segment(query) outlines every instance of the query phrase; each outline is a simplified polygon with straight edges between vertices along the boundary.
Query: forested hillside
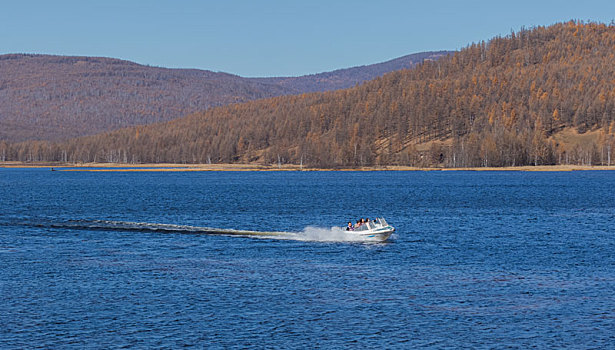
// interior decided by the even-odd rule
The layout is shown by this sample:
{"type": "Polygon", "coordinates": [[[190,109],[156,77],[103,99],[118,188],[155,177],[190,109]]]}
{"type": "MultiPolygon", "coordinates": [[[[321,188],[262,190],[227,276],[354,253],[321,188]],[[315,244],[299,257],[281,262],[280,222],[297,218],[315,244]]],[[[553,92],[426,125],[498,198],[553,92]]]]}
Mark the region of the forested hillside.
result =
{"type": "Polygon", "coordinates": [[[435,59],[447,52],[437,52],[409,55],[384,63],[294,78],[244,78],[229,74],[200,70],[159,68],[140,65],[132,62],[109,58],[11,54],[0,56],[0,140],[21,141],[30,139],[47,140],[57,140],[109,131],[129,126],[149,124],[171,120],[212,107],[276,96],[301,93],[317,90],[330,90],[352,86],[391,71],[406,68],[425,59],[435,59]]]}
{"type": "Polygon", "coordinates": [[[425,60],[436,60],[444,56],[455,53],[451,51],[436,51],[411,54],[381,63],[336,70],[334,71],[297,77],[253,78],[259,81],[272,84],[276,84],[300,92],[321,92],[349,88],[366,81],[371,80],[393,71],[411,68],[425,60]]]}
{"type": "Polygon", "coordinates": [[[615,25],[570,22],[525,30],[471,45],[449,57],[434,62],[426,61],[413,69],[394,72],[358,87],[337,91],[274,98],[212,109],[170,122],[144,127],[131,128],[57,144],[31,143],[4,146],[6,159],[132,162],[284,162],[327,167],[396,164],[427,166],[503,166],[533,164],[580,163],[585,164],[612,163],[615,127],[615,25]],[[580,143],[560,135],[595,135],[580,143]]]}
{"type": "Polygon", "coordinates": [[[229,74],[198,70],[170,69],[145,66],[117,59],[89,57],[72,57],[41,55],[1,55],[0,60],[0,140],[19,140],[36,139],[55,140],[113,130],[123,127],[171,120],[196,111],[201,111],[213,106],[217,106],[286,94],[292,92],[280,86],[253,81],[229,74]]]}

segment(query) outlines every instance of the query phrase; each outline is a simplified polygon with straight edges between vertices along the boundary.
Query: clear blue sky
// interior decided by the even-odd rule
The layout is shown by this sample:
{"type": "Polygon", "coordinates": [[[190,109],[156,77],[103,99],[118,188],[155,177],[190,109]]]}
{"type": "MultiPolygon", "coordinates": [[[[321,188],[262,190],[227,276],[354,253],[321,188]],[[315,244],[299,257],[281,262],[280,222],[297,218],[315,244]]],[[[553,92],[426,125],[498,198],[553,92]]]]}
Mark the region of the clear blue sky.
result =
{"type": "Polygon", "coordinates": [[[268,76],[301,75],[384,61],[411,53],[433,50],[456,50],[472,42],[488,39],[496,35],[505,35],[524,26],[546,25],[571,19],[591,20],[609,23],[615,16],[615,0],[554,1],[526,0],[503,1],[491,0],[462,1],[436,0],[409,1],[397,0],[362,1],[342,0],[234,0],[209,1],[205,0],[157,0],[141,1],[119,0],[17,0],[3,2],[0,11],[0,53],[35,53],[114,57],[157,66],[183,68],[196,68],[227,72],[247,76],[268,76]]]}

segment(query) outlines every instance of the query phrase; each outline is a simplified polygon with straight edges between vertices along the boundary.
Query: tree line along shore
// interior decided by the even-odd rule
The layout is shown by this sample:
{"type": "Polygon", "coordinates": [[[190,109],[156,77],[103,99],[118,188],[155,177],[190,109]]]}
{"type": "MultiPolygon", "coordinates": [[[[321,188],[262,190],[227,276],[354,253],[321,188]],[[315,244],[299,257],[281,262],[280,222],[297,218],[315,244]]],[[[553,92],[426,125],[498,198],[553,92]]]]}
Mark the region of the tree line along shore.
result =
{"type": "Polygon", "coordinates": [[[172,172],[195,171],[549,171],[553,172],[560,171],[615,170],[615,165],[605,166],[560,165],[521,166],[509,167],[485,167],[427,168],[404,166],[389,166],[341,168],[315,168],[292,164],[277,165],[251,164],[164,164],[157,163],[147,164],[103,163],[81,163],[41,162],[22,162],[13,161],[9,162],[0,162],[0,168],[45,168],[60,171],[100,171],[104,172],[123,171],[168,171],[172,172]]]}

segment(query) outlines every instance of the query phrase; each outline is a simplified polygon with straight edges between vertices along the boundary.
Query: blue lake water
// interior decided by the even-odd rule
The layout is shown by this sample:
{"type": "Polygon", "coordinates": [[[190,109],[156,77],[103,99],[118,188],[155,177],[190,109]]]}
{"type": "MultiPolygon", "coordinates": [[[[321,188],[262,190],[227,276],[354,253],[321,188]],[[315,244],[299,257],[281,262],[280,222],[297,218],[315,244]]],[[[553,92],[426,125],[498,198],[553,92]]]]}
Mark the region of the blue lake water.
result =
{"type": "Polygon", "coordinates": [[[611,348],[615,347],[615,172],[532,173],[500,172],[52,172],[46,169],[0,169],[0,348],[168,347],[251,348],[407,348],[411,347],[456,348],[528,347],[611,348]],[[389,244],[351,243],[333,234],[332,226],[380,214],[398,229],[389,244]],[[264,238],[203,234],[198,227],[295,233],[292,239],[264,238]]]}

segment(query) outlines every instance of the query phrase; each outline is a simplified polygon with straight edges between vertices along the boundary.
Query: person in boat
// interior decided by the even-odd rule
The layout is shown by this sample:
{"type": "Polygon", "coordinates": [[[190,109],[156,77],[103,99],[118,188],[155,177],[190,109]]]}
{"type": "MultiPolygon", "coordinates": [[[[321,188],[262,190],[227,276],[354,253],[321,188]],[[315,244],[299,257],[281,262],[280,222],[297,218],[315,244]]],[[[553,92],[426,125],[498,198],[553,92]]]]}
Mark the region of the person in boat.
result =
{"type": "Polygon", "coordinates": [[[362,222],[361,224],[361,219],[358,219],[354,227],[354,229],[357,229],[361,226],[362,222]]]}
{"type": "Polygon", "coordinates": [[[347,226],[346,229],[348,231],[353,231],[354,229],[354,228],[351,221],[349,221],[347,226]]]}

